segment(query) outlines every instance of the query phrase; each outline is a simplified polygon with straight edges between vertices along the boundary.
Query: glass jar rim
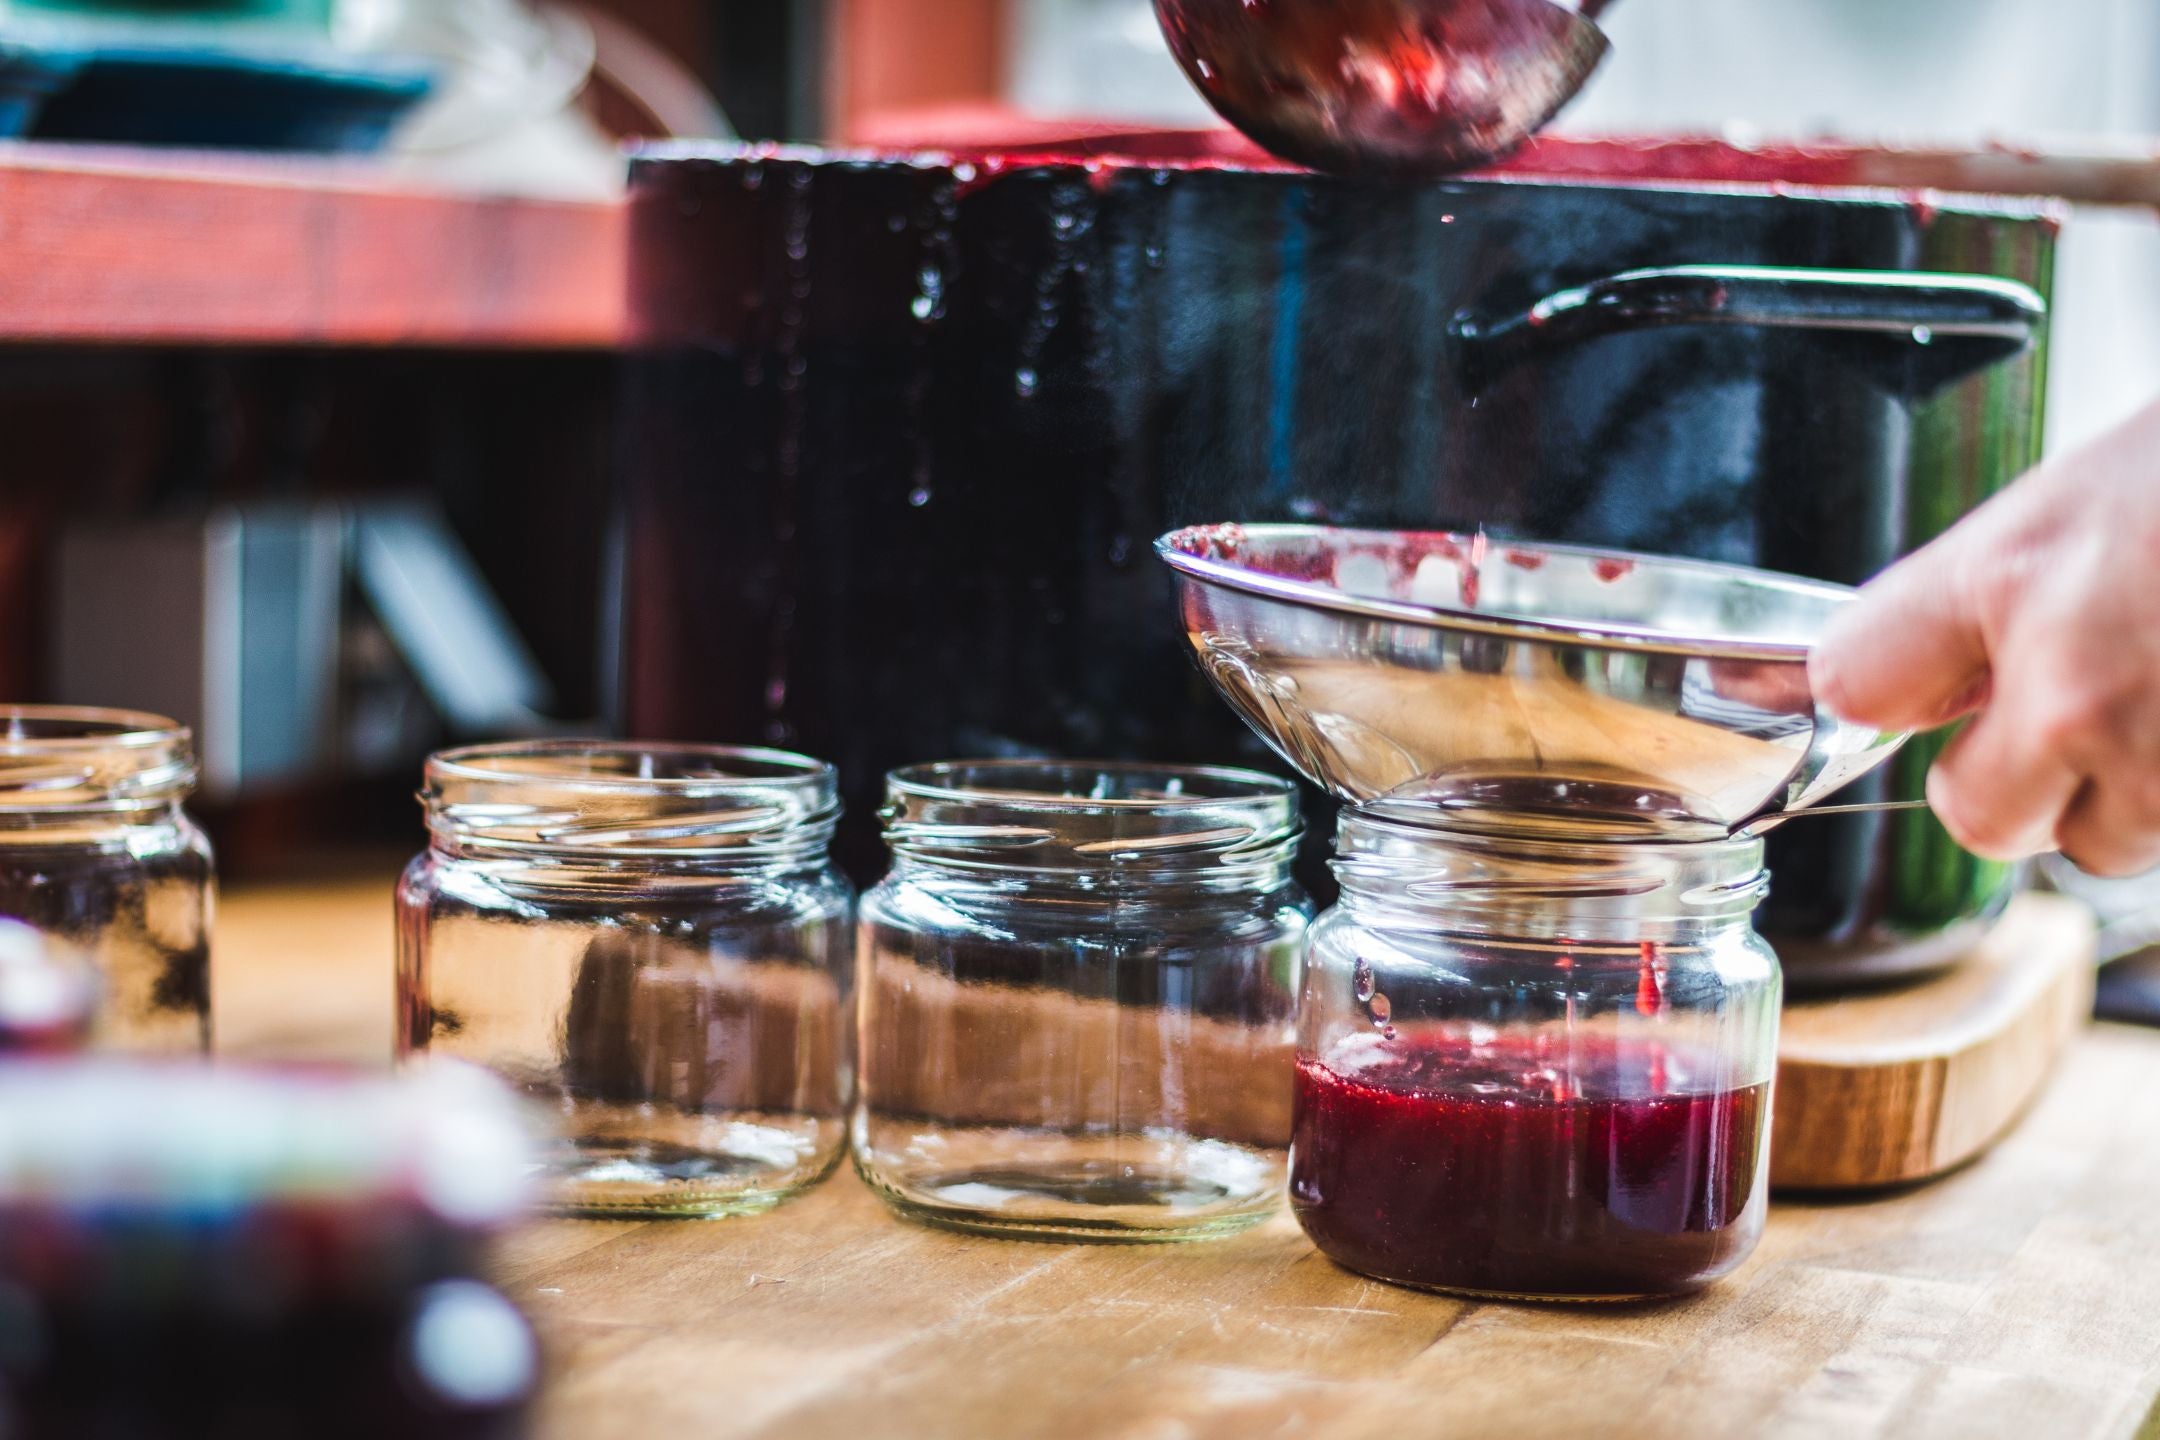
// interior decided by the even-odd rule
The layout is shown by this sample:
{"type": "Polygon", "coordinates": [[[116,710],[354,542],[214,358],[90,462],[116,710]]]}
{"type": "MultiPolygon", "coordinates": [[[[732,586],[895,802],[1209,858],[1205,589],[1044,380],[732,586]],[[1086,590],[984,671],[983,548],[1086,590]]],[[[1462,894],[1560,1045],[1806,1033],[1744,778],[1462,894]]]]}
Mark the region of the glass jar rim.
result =
{"type": "Polygon", "coordinates": [[[882,819],[888,844],[896,856],[980,870],[1097,872],[1129,880],[1285,866],[1303,831],[1295,784],[1287,779],[1237,767],[1094,759],[1002,758],[935,762],[902,767],[888,773],[882,819]]]}
{"type": "Polygon", "coordinates": [[[939,761],[900,766],[887,775],[888,792],[939,800],[989,800],[1014,806],[1075,813],[1121,810],[1169,810],[1254,801],[1264,805],[1295,801],[1296,785],[1290,780],[1245,768],[1213,765],[1045,757],[939,761]],[[1068,781],[1058,789],[1026,782],[1057,776],[1094,776],[1093,791],[1109,780],[1122,786],[1145,787],[1152,793],[1098,794],[1075,790],[1068,781]]]}
{"type": "Polygon", "coordinates": [[[835,767],[813,757],[771,748],[688,742],[573,738],[486,743],[443,750],[428,758],[420,796],[432,838],[440,846],[500,853],[714,863],[797,863],[822,857],[840,812],[835,767]]]}
{"type": "Polygon", "coordinates": [[[140,748],[192,740],[192,730],[176,720],[153,712],[111,707],[46,704],[0,704],[0,754],[31,754],[72,749],[113,747],[140,748]]]}
{"type": "Polygon", "coordinates": [[[1493,933],[1592,935],[1617,923],[1632,934],[1646,923],[1741,920],[1751,915],[1769,887],[1759,834],[1705,839],[1557,840],[1549,836],[1510,834],[1402,814],[1400,807],[1353,807],[1340,812],[1332,869],[1342,883],[1343,904],[1354,909],[1399,910],[1442,928],[1493,933]]]}
{"type": "Polygon", "coordinates": [[[425,770],[429,778],[512,783],[521,780],[539,780],[573,787],[630,793],[691,794],[715,787],[794,789],[834,781],[836,773],[830,762],[776,748],[697,742],[565,738],[490,742],[439,750],[429,757],[425,770]],[[633,774],[590,768],[579,772],[561,763],[577,759],[669,759],[687,767],[703,763],[705,771],[670,775],[633,774]]]}
{"type": "Polygon", "coordinates": [[[122,708],[44,704],[0,704],[0,813],[24,816],[135,812],[159,809],[191,793],[199,775],[191,728],[161,714],[122,708]]]}
{"type": "Polygon", "coordinates": [[[1338,836],[1353,839],[1360,831],[1412,845],[1423,843],[1495,854],[1506,854],[1557,862],[1572,858],[1606,865],[1627,856],[1691,858],[1706,862],[1728,857],[1737,863],[1763,850],[1763,838],[1756,834],[1662,835],[1645,832],[1566,838],[1544,830],[1513,830],[1480,822],[1455,823],[1447,812],[1418,803],[1381,801],[1345,805],[1338,814],[1338,836]]]}

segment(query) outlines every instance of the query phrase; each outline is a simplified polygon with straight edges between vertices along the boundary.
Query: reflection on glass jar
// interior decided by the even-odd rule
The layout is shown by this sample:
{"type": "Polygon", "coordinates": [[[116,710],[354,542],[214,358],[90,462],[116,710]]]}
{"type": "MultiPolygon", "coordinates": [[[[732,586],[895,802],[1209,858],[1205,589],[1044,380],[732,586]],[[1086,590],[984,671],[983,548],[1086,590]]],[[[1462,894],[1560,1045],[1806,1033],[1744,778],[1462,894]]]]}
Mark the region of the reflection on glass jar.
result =
{"type": "Polygon", "coordinates": [[[443,1054],[487,1065],[551,1111],[561,1139],[545,1166],[546,1198],[564,1212],[718,1215],[763,1210],[827,1175],[840,1156],[852,1083],[852,893],[826,854],[839,809],[831,766],[786,752],[713,746],[561,741],[470,747],[433,756],[423,792],[431,846],[410,865],[398,890],[400,1055],[443,1054]]]}
{"type": "Polygon", "coordinates": [[[97,969],[100,991],[91,1042],[96,1049],[137,1054],[193,1054],[208,1050],[211,1034],[208,939],[214,890],[210,845],[182,807],[198,775],[191,733],[171,719],[139,712],[59,706],[0,706],[0,916],[17,918],[85,956],[97,969]]]}
{"type": "Polygon", "coordinates": [[[1761,841],[1574,844],[1510,839],[1411,823],[1381,811],[1344,811],[1337,842],[1342,901],[1315,924],[1301,1002],[1291,1204],[1319,1249],[1346,1266],[1386,1280],[1474,1295],[1583,1300],[1685,1293],[1731,1271],[1753,1248],[1765,1219],[1769,1107],[1780,987],[1776,959],[1749,921],[1765,889],[1761,841]]]}
{"type": "Polygon", "coordinates": [[[1265,1218],[1280,1202],[1289,1129],[1294,1003],[1309,905],[1288,874],[1301,828],[1289,783],[1243,770],[1088,762],[983,761],[907,767],[889,776],[884,821],[894,868],[864,900],[861,919],[863,1090],[853,1127],[854,1160],[864,1177],[903,1215],[987,1233],[1170,1240],[1236,1231],[1265,1218]]]}

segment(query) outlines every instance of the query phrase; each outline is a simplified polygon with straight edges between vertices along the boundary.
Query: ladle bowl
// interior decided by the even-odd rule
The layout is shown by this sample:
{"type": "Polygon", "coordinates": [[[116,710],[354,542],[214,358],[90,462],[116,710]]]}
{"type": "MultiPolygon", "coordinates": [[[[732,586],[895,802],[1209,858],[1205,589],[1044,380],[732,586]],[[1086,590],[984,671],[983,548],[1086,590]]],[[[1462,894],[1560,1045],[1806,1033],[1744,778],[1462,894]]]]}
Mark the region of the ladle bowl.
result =
{"type": "Polygon", "coordinates": [[[1189,78],[1218,113],[1259,145],[1284,159],[1325,171],[1360,175],[1430,176],[1470,169],[1509,152],[1546,123],[1582,86],[1608,49],[1594,18],[1603,0],[1209,0],[1156,0],[1157,15],[1170,47],[1189,78]]]}
{"type": "Polygon", "coordinates": [[[1315,783],[1350,802],[1417,802],[1450,824],[1585,839],[1703,839],[1815,803],[1888,759],[1907,736],[1843,722],[1816,705],[1807,677],[1807,650],[1849,588],[1735,566],[1441,532],[1375,531],[1292,525],[1211,525],[1176,531],[1157,540],[1157,553],[1178,572],[1183,627],[1210,682],[1274,749],[1315,783]]]}

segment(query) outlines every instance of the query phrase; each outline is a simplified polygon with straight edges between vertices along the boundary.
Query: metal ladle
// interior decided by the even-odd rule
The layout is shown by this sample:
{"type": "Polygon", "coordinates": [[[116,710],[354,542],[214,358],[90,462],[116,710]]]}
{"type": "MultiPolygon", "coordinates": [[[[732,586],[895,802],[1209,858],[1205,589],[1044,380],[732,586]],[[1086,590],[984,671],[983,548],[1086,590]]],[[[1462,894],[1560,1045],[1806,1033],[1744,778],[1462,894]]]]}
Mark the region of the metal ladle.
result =
{"type": "Polygon", "coordinates": [[[1155,0],[1156,14],[1172,51],[1192,82],[1222,117],[1272,154],[1319,170],[1354,175],[1427,177],[1468,170],[1504,155],[1546,124],[1580,89],[1610,47],[1595,20],[1609,0],[1189,0],[1155,0]]]}

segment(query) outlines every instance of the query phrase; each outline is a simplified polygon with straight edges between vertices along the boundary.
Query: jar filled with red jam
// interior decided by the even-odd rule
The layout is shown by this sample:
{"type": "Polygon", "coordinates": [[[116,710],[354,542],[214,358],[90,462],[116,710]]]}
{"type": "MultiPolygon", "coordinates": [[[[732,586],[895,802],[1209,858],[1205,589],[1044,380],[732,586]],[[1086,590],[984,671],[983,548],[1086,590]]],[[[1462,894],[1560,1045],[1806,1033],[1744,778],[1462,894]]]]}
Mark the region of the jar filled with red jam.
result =
{"type": "Polygon", "coordinates": [[[1396,1283],[1476,1296],[1557,1300],[1619,1300],[1693,1292],[1734,1269],[1754,1247],[1765,1219],[1768,1133],[1780,984],[1776,957],[1750,924],[1766,886],[1760,840],[1579,843],[1438,828],[1409,807],[1345,810],[1337,839],[1341,902],[1316,922],[1300,1000],[1290,1191],[1295,1214],[1318,1248],[1342,1265],[1396,1283]]]}

